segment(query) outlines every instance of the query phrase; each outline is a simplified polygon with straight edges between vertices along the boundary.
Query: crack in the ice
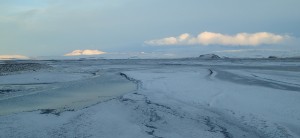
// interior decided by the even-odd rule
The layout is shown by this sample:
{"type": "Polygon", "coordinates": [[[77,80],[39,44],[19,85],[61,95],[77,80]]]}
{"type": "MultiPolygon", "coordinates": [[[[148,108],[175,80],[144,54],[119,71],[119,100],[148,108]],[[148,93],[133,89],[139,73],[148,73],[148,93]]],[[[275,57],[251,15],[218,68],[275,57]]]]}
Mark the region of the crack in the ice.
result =
{"type": "Polygon", "coordinates": [[[210,73],[209,74],[210,77],[214,72],[210,69],[208,69],[210,73]]]}
{"type": "Polygon", "coordinates": [[[157,129],[157,127],[150,125],[145,124],[146,127],[149,128],[153,129],[157,129]]]}
{"type": "Polygon", "coordinates": [[[150,105],[150,104],[160,107],[171,110],[171,108],[167,106],[160,104],[151,102],[151,101],[146,98],[146,102],[145,100],[146,104],[150,105]]]}
{"type": "Polygon", "coordinates": [[[121,72],[121,73],[118,74],[124,77],[128,80],[133,82],[137,84],[137,89],[141,89],[142,87],[142,82],[139,80],[133,79],[135,78],[130,77],[126,74],[121,72]]]}
{"type": "MultiPolygon", "coordinates": [[[[162,104],[151,102],[153,101],[149,100],[147,96],[136,92],[132,94],[143,96],[142,100],[143,99],[146,105],[146,107],[142,107],[139,105],[136,106],[135,110],[141,110],[145,115],[149,117],[149,121],[144,122],[144,126],[150,129],[151,130],[144,131],[148,134],[155,137],[156,138],[162,138],[155,135],[155,130],[159,129],[158,128],[152,125],[148,125],[158,121],[163,121],[163,117],[159,116],[157,112],[158,110],[165,113],[178,117],[182,119],[184,118],[190,120],[196,121],[198,123],[203,123],[202,119],[196,119],[192,117],[186,117],[183,115],[172,109],[172,108],[162,104]]],[[[228,132],[226,128],[220,125],[216,124],[212,122],[210,117],[203,118],[205,125],[209,127],[209,131],[215,133],[221,133],[224,137],[225,138],[232,138],[232,135],[228,132]]],[[[120,97],[120,102],[125,102],[136,103],[140,101],[132,99],[128,98],[120,97]]],[[[125,74],[124,73],[120,73],[120,75],[131,81],[135,82],[136,83],[140,85],[141,81],[129,77],[125,74]]],[[[209,78],[214,73],[210,68],[209,70],[210,72],[208,76],[209,78]]]]}
{"type": "Polygon", "coordinates": [[[155,131],[157,128],[153,126],[145,124],[146,127],[150,129],[150,131],[145,131],[147,134],[153,136],[155,138],[164,138],[156,135],[155,136],[155,131]]]}
{"type": "Polygon", "coordinates": [[[213,123],[210,117],[208,116],[204,118],[205,123],[209,128],[209,130],[207,131],[216,133],[218,132],[222,134],[223,134],[224,138],[232,138],[233,136],[228,132],[226,128],[220,125],[213,123]]]}
{"type": "Polygon", "coordinates": [[[207,74],[206,77],[207,79],[212,80],[213,76],[215,72],[211,69],[210,68],[206,70],[210,71],[209,72],[208,76],[207,74]]]}

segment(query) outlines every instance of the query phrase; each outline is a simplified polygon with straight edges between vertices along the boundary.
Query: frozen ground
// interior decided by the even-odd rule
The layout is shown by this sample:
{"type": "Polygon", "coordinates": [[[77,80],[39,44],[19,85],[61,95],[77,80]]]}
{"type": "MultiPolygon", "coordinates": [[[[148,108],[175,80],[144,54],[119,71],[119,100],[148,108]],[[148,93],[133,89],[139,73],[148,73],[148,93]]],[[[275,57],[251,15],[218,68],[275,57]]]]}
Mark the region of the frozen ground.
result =
{"type": "Polygon", "coordinates": [[[300,61],[292,59],[264,60],[221,59],[215,60],[187,59],[178,60],[60,60],[38,61],[17,61],[13,66],[32,64],[44,68],[15,70],[0,76],[0,137],[99,137],[108,138],[123,137],[176,138],[223,137],[227,138],[238,137],[300,137],[300,61]]]}

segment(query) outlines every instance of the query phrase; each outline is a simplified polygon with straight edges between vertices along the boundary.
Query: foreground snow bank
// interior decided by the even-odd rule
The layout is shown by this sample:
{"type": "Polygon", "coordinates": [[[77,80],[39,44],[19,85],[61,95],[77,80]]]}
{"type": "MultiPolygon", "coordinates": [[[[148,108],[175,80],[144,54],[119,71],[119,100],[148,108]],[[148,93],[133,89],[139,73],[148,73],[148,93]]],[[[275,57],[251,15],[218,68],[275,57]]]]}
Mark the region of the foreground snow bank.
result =
{"type": "Polygon", "coordinates": [[[216,74],[211,74],[210,70],[206,69],[193,68],[184,68],[178,69],[171,68],[163,70],[158,69],[135,72],[127,72],[128,75],[134,78],[142,81],[145,94],[153,101],[165,105],[175,101],[181,103],[190,105],[196,107],[200,107],[211,110],[215,110],[229,116],[234,116],[236,121],[241,124],[258,132],[263,136],[272,137],[287,137],[291,136],[298,137],[300,128],[300,108],[299,110],[300,103],[299,101],[300,97],[299,90],[298,92],[267,87],[248,85],[238,85],[240,84],[217,79],[213,77],[219,72],[213,72],[216,74]]]}

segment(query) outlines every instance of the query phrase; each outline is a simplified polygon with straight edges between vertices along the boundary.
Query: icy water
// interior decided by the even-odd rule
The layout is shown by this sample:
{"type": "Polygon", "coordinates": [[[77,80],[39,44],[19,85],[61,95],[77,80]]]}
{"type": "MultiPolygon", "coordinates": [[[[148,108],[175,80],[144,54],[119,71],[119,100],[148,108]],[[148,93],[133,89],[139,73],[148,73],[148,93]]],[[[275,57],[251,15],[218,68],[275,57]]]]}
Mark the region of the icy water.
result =
{"type": "Polygon", "coordinates": [[[66,110],[72,110],[86,107],[97,103],[103,101],[108,100],[120,95],[130,92],[134,91],[136,88],[136,84],[129,81],[125,78],[116,73],[105,73],[105,74],[92,78],[76,81],[63,83],[61,87],[53,89],[37,92],[33,94],[23,95],[16,97],[1,100],[0,103],[1,110],[0,111],[0,115],[2,115],[27,111],[32,111],[42,109],[53,109],[58,112],[66,110]]]}

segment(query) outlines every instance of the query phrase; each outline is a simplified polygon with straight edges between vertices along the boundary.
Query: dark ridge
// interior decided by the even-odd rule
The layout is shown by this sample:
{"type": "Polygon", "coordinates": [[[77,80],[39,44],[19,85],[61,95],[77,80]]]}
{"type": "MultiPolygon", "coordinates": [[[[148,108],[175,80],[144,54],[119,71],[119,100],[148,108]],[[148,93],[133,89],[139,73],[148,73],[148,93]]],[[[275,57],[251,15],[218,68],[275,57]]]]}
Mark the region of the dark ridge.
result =
{"type": "Polygon", "coordinates": [[[203,54],[205,55],[200,55],[199,58],[204,59],[220,59],[222,58],[215,54],[203,54]]]}
{"type": "Polygon", "coordinates": [[[41,110],[40,114],[53,114],[59,116],[60,114],[61,113],[56,111],[58,110],[54,109],[41,109],[40,112],[41,110]]]}
{"type": "Polygon", "coordinates": [[[209,74],[210,77],[213,73],[214,72],[210,69],[208,69],[210,73],[209,74]]]}
{"type": "Polygon", "coordinates": [[[209,131],[210,132],[214,132],[214,133],[218,132],[222,134],[224,134],[222,135],[226,138],[232,138],[233,136],[228,132],[226,128],[219,125],[217,125],[213,122],[209,116],[208,116],[204,118],[205,126],[206,124],[209,128],[208,132],[209,131]]]}
{"type": "Polygon", "coordinates": [[[133,82],[137,84],[137,89],[140,89],[142,84],[142,82],[133,78],[132,78],[128,76],[124,73],[120,72],[122,73],[118,73],[123,77],[124,77],[128,80],[133,82]]]}
{"type": "Polygon", "coordinates": [[[259,77],[254,76],[252,77],[242,76],[232,73],[224,71],[218,70],[218,74],[216,76],[217,79],[228,81],[237,83],[247,85],[254,85],[266,87],[283,90],[286,90],[298,92],[300,91],[300,87],[298,86],[293,86],[290,84],[279,81],[275,82],[275,80],[270,80],[265,79],[265,80],[260,79],[256,79],[259,77]]]}
{"type": "Polygon", "coordinates": [[[147,125],[148,124],[144,125],[148,128],[155,129],[157,129],[155,126],[147,125]]]}
{"type": "Polygon", "coordinates": [[[10,89],[0,89],[0,94],[2,94],[14,92],[20,91],[22,90],[10,89]]]}
{"type": "Polygon", "coordinates": [[[267,58],[272,59],[277,59],[279,57],[274,56],[270,56],[267,58]]]}

